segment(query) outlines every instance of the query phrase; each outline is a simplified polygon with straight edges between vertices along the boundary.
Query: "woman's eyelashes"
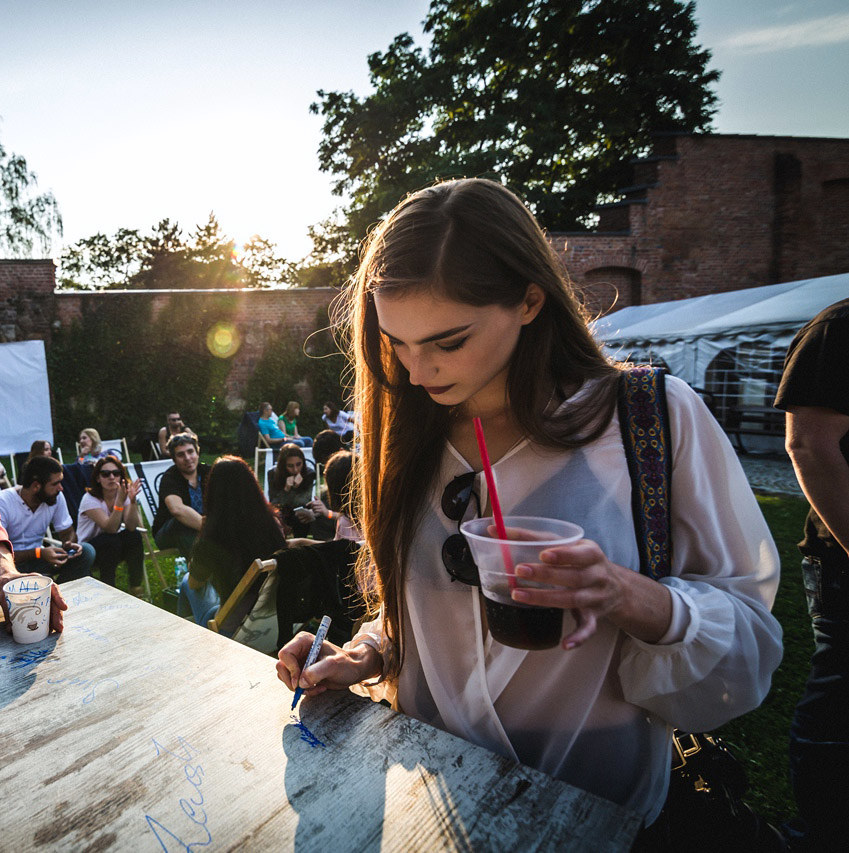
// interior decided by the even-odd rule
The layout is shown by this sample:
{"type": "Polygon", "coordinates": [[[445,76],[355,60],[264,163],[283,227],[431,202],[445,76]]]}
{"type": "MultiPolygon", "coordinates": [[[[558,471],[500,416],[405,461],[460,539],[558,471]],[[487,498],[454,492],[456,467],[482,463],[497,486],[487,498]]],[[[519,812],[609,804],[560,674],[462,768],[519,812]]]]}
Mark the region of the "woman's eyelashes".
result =
{"type": "MultiPolygon", "coordinates": [[[[459,350],[467,341],[469,339],[469,335],[467,335],[451,343],[439,343],[435,344],[436,348],[444,352],[451,352],[459,350]]],[[[385,339],[388,344],[394,351],[404,346],[403,342],[385,335],[385,339]]]]}
{"type": "Polygon", "coordinates": [[[466,336],[458,340],[449,344],[437,344],[438,349],[445,352],[452,352],[460,349],[467,341],[469,336],[466,336]]]}

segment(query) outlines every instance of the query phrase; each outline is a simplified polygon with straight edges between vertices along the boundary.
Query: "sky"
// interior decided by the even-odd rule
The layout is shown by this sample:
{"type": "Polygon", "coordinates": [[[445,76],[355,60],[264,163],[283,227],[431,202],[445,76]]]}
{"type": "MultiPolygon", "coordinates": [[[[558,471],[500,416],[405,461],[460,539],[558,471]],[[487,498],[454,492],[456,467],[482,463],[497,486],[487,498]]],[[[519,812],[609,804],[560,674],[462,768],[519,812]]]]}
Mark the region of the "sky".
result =
{"type": "MultiPolygon", "coordinates": [[[[177,0],[0,0],[0,140],[7,151],[23,155],[38,176],[38,189],[53,191],[64,220],[64,244],[126,227],[147,231],[162,218],[177,220],[187,233],[215,213],[225,233],[241,244],[256,233],[275,242],[286,259],[298,261],[310,250],[307,227],[329,216],[341,200],[331,194],[333,176],[319,171],[316,152],[321,138],[321,117],[308,113],[318,89],[368,94],[367,55],[386,48],[395,36],[405,31],[424,44],[421,28],[429,0],[177,0]]],[[[714,132],[769,135],[849,137],[849,4],[844,0],[696,0],[697,41],[712,52],[711,66],[722,71],[714,132]]]]}

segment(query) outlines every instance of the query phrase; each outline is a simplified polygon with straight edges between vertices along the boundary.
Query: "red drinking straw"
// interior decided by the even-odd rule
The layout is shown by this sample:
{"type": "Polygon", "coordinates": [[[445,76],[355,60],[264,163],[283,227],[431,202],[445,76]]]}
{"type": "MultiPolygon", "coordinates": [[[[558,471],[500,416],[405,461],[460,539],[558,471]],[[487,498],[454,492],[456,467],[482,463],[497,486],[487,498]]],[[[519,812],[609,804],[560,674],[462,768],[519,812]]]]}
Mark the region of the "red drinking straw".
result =
{"type": "MultiPolygon", "coordinates": [[[[504,523],[489,456],[480,418],[474,417],[473,422],[481,460],[486,480],[496,528],[499,538],[503,540],[508,539],[504,523]]],[[[502,543],[501,550],[510,588],[515,589],[516,585],[513,562],[508,544],[502,543]]]]}

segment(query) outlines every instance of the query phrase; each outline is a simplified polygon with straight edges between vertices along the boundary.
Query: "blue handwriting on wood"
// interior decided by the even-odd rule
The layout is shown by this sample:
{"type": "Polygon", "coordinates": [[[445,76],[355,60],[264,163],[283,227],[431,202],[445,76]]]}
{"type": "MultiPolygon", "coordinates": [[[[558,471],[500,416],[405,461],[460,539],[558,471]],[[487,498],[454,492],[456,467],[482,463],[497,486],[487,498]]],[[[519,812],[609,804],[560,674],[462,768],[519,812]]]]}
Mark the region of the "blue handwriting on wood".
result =
{"type": "Polygon", "coordinates": [[[184,777],[194,789],[193,794],[189,799],[181,798],[178,804],[183,813],[196,827],[200,827],[206,836],[201,840],[188,843],[150,815],[145,815],[146,822],[160,844],[163,851],[182,850],[191,853],[192,849],[208,846],[212,841],[212,835],[207,825],[208,816],[203,808],[204,798],[201,788],[205,773],[202,765],[193,760],[200,752],[183,738],[178,736],[176,748],[170,749],[153,738],[152,742],[158,756],[168,755],[182,764],[184,777]]]}

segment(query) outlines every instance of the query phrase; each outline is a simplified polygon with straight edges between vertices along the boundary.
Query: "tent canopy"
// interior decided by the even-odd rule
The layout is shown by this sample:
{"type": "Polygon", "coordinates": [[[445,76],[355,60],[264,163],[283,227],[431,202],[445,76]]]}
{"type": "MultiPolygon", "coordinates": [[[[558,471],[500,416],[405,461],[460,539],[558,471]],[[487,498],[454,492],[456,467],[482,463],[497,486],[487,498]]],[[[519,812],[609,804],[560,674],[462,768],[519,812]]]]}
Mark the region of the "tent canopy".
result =
{"type": "Polygon", "coordinates": [[[824,308],[849,296],[849,273],[720,293],[661,303],[628,307],[599,319],[593,326],[594,334],[614,356],[625,358],[634,351],[642,358],[646,352],[664,360],[672,372],[694,386],[705,387],[705,374],[712,360],[723,350],[733,349],[741,344],[759,345],[772,350],[786,349],[796,332],[824,308]]]}

